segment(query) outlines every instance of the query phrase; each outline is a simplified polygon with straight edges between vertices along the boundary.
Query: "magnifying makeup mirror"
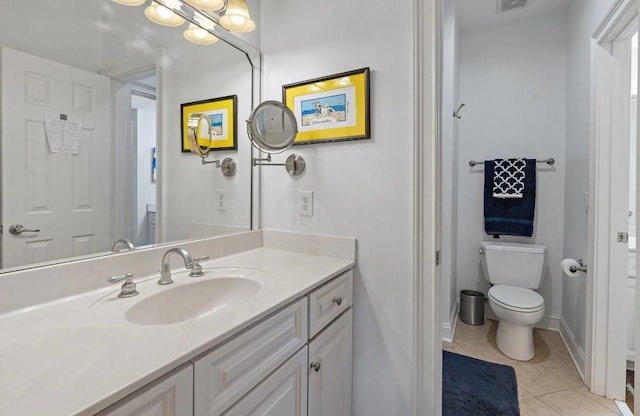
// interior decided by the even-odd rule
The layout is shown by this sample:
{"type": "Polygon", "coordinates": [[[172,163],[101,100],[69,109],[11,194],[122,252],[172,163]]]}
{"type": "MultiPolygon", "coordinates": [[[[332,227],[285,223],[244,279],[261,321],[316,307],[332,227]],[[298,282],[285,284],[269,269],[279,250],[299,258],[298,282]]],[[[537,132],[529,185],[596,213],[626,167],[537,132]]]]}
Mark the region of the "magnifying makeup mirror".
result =
{"type": "Polygon", "coordinates": [[[189,147],[192,153],[199,155],[204,160],[208,155],[211,149],[212,134],[210,122],[208,116],[203,113],[194,113],[189,115],[188,124],[188,137],[189,147]],[[207,136],[209,139],[207,145],[203,147],[198,143],[198,131],[203,120],[205,121],[207,128],[207,136]]]}
{"type": "Polygon", "coordinates": [[[247,121],[247,127],[248,135],[254,147],[268,155],[265,159],[253,159],[253,166],[285,166],[288,173],[292,176],[300,176],[305,170],[305,162],[302,156],[293,154],[289,156],[284,164],[275,163],[271,163],[271,155],[283,152],[289,148],[295,140],[298,131],[296,118],[292,111],[282,103],[277,101],[265,101],[257,106],[253,111],[247,121]]]}
{"type": "Polygon", "coordinates": [[[232,158],[225,158],[221,163],[219,160],[207,161],[205,160],[211,151],[212,145],[212,132],[210,118],[204,113],[194,113],[189,115],[188,122],[188,139],[190,151],[200,156],[203,165],[214,163],[216,168],[220,168],[224,176],[229,177],[234,176],[237,170],[237,166],[235,162],[232,158]],[[206,123],[208,140],[205,147],[198,142],[198,131],[203,120],[206,123]]]}

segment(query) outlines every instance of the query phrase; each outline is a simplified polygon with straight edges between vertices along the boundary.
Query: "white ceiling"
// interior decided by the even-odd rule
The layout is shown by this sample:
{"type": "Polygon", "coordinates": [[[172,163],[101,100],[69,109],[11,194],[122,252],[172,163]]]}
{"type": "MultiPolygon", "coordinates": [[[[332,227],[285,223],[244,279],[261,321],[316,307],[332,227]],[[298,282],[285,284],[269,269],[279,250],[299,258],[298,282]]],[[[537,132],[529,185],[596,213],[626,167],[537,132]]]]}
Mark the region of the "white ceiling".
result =
{"type": "Polygon", "coordinates": [[[456,17],[461,30],[477,29],[534,17],[540,15],[558,11],[567,8],[571,0],[529,0],[526,6],[508,12],[497,14],[497,0],[444,0],[455,2],[456,17]]]}

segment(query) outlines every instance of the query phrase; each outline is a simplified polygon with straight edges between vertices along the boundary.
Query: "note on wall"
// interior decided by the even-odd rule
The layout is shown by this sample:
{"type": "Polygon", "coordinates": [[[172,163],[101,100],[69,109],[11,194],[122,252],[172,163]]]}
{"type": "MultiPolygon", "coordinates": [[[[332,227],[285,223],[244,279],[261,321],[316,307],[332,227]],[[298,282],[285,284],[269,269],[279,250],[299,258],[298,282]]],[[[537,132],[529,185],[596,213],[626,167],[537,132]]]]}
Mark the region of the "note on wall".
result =
{"type": "Polygon", "coordinates": [[[45,111],[45,129],[50,151],[53,153],[62,153],[79,154],[80,150],[81,122],[81,117],[73,114],[65,114],[54,111],[45,111]]]}

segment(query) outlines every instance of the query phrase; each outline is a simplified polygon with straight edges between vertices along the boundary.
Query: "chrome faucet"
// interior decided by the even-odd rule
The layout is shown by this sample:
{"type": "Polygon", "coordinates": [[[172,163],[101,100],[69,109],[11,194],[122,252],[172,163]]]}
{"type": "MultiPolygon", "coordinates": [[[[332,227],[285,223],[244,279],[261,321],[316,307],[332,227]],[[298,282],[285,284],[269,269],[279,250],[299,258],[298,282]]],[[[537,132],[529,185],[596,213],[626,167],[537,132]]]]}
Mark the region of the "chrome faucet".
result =
{"type": "Polygon", "coordinates": [[[194,258],[185,250],[181,248],[173,248],[166,251],[162,258],[161,275],[160,279],[158,281],[158,285],[166,285],[174,283],[171,277],[171,271],[170,267],[169,258],[172,253],[175,253],[181,256],[184,261],[186,269],[191,269],[195,263],[194,258]]]}
{"type": "Polygon", "coordinates": [[[123,239],[118,239],[113,245],[111,251],[115,253],[122,251],[120,250],[126,247],[129,251],[131,251],[135,250],[135,247],[131,241],[126,238],[121,238],[123,239]]]}

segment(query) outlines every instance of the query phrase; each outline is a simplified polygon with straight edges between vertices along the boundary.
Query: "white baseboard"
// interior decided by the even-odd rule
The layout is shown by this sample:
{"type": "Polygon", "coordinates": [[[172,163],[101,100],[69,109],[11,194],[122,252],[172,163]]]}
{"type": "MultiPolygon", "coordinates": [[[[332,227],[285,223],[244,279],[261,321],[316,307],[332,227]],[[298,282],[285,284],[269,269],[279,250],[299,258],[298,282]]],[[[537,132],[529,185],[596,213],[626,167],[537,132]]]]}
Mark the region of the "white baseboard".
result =
{"type": "Polygon", "coordinates": [[[450,313],[449,322],[443,322],[441,326],[441,336],[443,341],[449,342],[453,342],[454,337],[455,333],[455,329],[458,317],[459,306],[459,302],[457,300],[454,304],[450,313]]]}
{"type": "Polygon", "coordinates": [[[563,318],[564,317],[560,317],[560,329],[559,331],[562,338],[566,345],[572,359],[582,379],[584,380],[584,376],[585,362],[586,361],[585,354],[582,348],[577,343],[574,335],[563,318]]]}
{"type": "Polygon", "coordinates": [[[535,327],[541,329],[559,331],[560,327],[561,316],[553,314],[549,316],[544,316],[541,321],[536,324],[535,327]]]}

